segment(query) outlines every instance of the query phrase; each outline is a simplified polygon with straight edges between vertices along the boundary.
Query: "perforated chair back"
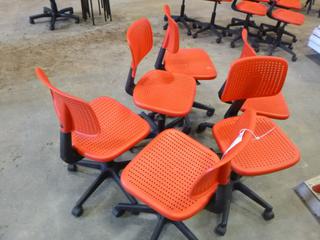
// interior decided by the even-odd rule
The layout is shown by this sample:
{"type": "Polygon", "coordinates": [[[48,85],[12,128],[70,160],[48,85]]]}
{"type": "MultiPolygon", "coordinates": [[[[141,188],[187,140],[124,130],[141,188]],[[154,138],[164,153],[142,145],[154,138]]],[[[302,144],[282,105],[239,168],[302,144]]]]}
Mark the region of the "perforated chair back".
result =
{"type": "Polygon", "coordinates": [[[249,43],[247,37],[248,39],[248,33],[247,29],[243,28],[242,33],[243,46],[242,51],[240,58],[256,56],[256,52],[255,51],[251,46],[249,43]]]}
{"type": "Polygon", "coordinates": [[[179,29],[178,25],[175,21],[171,16],[171,11],[169,6],[168,5],[164,5],[163,10],[168,20],[168,26],[166,31],[164,40],[161,47],[172,53],[176,53],[179,49],[180,36],[179,35],[179,29]]]}
{"type": "Polygon", "coordinates": [[[136,71],[137,67],[143,58],[149,53],[153,46],[153,34],[151,25],[148,19],[144,18],[141,18],[129,26],[127,33],[127,40],[129,47],[131,51],[132,58],[131,67],[134,75],[136,71]]]}
{"type": "Polygon", "coordinates": [[[98,120],[95,114],[90,105],[83,100],[72,96],[59,90],[52,85],[43,70],[39,68],[36,68],[35,71],[38,78],[46,86],[50,89],[54,105],[55,110],[60,123],[60,127],[62,132],[66,133],[75,132],[79,134],[88,135],[95,135],[100,132],[100,128],[98,120]]]}
{"type": "MultiPolygon", "coordinates": [[[[214,192],[218,184],[226,185],[229,181],[231,170],[231,163],[232,159],[236,157],[249,142],[252,137],[251,133],[245,132],[243,135],[242,141],[231,149],[225,154],[220,162],[213,167],[209,169],[201,175],[191,188],[190,196],[196,199],[204,195],[207,195],[214,192]]],[[[233,139],[236,139],[242,129],[248,129],[254,132],[256,124],[256,112],[253,110],[247,110],[241,115],[233,127],[233,139]]]]}
{"type": "Polygon", "coordinates": [[[272,96],[278,94],[282,88],[287,75],[288,65],[287,61],[284,59],[279,57],[265,56],[256,56],[252,57],[248,57],[239,59],[234,61],[230,68],[228,76],[220,99],[225,102],[243,100],[250,98],[272,96]]]}

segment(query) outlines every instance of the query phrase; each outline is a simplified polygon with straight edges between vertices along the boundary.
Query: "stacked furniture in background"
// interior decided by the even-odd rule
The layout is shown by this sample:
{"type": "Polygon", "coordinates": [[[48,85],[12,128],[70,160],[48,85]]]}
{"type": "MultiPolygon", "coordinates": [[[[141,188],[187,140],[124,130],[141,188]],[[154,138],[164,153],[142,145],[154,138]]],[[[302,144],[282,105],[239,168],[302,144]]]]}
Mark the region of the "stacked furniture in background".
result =
{"type": "Polygon", "coordinates": [[[74,19],[76,23],[79,23],[80,21],[79,17],[74,15],[73,14],[73,8],[71,7],[59,10],[58,11],[57,5],[55,0],[50,0],[51,8],[45,7],[44,6],[43,13],[43,14],[34,15],[29,17],[29,20],[31,24],[35,24],[35,19],[44,18],[50,18],[50,30],[54,30],[56,21],[60,19],[74,19]]]}
{"type": "Polygon", "coordinates": [[[320,24],[318,27],[314,29],[309,39],[308,46],[318,53],[319,55],[320,53],[320,24]]]}

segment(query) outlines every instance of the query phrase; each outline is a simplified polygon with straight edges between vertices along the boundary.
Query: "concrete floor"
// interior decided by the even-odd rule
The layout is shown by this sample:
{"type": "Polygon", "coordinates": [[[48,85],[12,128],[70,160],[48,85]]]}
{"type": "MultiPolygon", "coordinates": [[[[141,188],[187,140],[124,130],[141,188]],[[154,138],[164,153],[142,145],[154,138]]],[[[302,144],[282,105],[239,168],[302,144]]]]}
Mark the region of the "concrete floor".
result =
{"type": "MultiPolygon", "coordinates": [[[[35,0],[31,1],[10,0],[0,2],[1,29],[0,42],[0,105],[1,119],[0,151],[2,156],[0,162],[0,240],[10,240],[75,239],[79,240],[112,239],[149,239],[156,222],[154,216],[147,215],[133,216],[128,214],[118,219],[111,214],[111,207],[118,203],[125,200],[123,195],[119,192],[114,183],[106,182],[85,205],[85,214],[76,220],[70,213],[74,203],[96,176],[95,172],[83,169],[75,174],[68,173],[65,165],[59,158],[59,138],[58,126],[48,91],[35,79],[34,68],[40,66],[45,69],[54,84],[65,91],[88,100],[103,95],[112,97],[139,113],[131,98],[123,91],[130,62],[130,54],[126,46],[125,31],[131,22],[143,16],[149,17],[154,29],[155,47],[139,69],[138,76],[152,68],[164,33],[162,29],[162,4],[168,2],[172,7],[174,12],[178,12],[180,1],[174,0],[167,1],[125,0],[111,1],[114,21],[106,23],[101,18],[97,19],[97,26],[93,26],[88,22],[82,22],[78,25],[68,22],[59,23],[55,32],[49,32],[48,23],[28,24],[28,16],[39,12],[46,1],[35,0]]],[[[222,239],[272,239],[311,240],[320,239],[320,226],[293,191],[292,188],[302,181],[319,174],[320,111],[319,106],[320,77],[319,57],[310,56],[314,53],[305,46],[311,30],[320,23],[314,11],[302,27],[291,27],[287,28],[298,35],[299,39],[295,46],[299,60],[295,63],[289,62],[289,73],[283,90],[291,111],[290,120],[278,122],[301,150],[301,162],[292,168],[275,174],[247,179],[247,183],[269,201],[274,207],[276,218],[269,222],[265,222],[260,215],[261,209],[241,195],[235,194],[232,206],[228,231],[222,239]]],[[[239,56],[241,48],[230,49],[229,45],[230,39],[224,39],[221,45],[215,44],[215,37],[203,36],[196,40],[186,36],[185,31],[181,30],[181,47],[200,47],[205,49],[213,59],[218,70],[217,80],[204,83],[198,87],[197,99],[210,104],[217,108],[216,115],[209,120],[202,111],[194,110],[191,115],[194,125],[203,121],[215,122],[222,118],[227,106],[218,101],[217,92],[226,77],[229,66],[233,60],[239,56]]],[[[217,216],[207,211],[202,212],[185,222],[200,239],[217,239],[212,230],[217,221],[217,216]]],[[[210,15],[212,4],[207,1],[188,1],[188,14],[205,21],[210,15]]],[[[225,26],[232,16],[236,15],[230,8],[229,2],[219,6],[218,21],[225,26]]],[[[182,235],[172,226],[168,226],[160,239],[185,239],[182,235]]],[[[192,135],[207,146],[216,147],[208,131],[200,135],[193,132],[192,135]]],[[[57,1],[64,6],[72,5],[80,16],[80,1],[73,0],[57,1]]],[[[286,53],[277,53],[291,60],[286,53]]],[[[129,153],[121,159],[132,157],[129,153]]]]}

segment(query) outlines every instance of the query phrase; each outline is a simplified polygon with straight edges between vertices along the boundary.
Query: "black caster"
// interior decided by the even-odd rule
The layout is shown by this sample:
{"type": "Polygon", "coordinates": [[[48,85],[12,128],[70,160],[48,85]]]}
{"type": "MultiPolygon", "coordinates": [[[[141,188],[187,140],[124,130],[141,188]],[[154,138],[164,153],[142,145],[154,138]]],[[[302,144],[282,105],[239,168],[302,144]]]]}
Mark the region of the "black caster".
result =
{"type": "Polygon", "coordinates": [[[30,18],[29,20],[30,24],[35,24],[34,20],[30,18]]]}
{"type": "Polygon", "coordinates": [[[207,110],[206,115],[209,117],[213,116],[215,111],[213,110],[207,110]]]}
{"type": "Polygon", "coordinates": [[[214,229],[216,230],[214,230],[217,235],[224,236],[226,232],[227,229],[225,228],[227,227],[221,224],[220,224],[214,229]]]}
{"type": "Polygon", "coordinates": [[[198,24],[194,23],[192,25],[193,29],[194,29],[198,28],[198,24]]]}
{"type": "Polygon", "coordinates": [[[187,134],[187,135],[191,133],[191,127],[184,127],[182,130],[183,133],[187,134]]]}
{"type": "Polygon", "coordinates": [[[293,41],[294,43],[298,41],[297,40],[296,38],[293,38],[293,41]]]}
{"type": "Polygon", "coordinates": [[[168,27],[166,24],[164,27],[163,25],[163,30],[167,30],[167,26],[168,27]]]}
{"type": "Polygon", "coordinates": [[[77,206],[73,208],[72,211],[72,215],[76,217],[80,217],[83,213],[83,207],[81,206],[77,206]]]}
{"type": "Polygon", "coordinates": [[[292,56],[292,61],[295,62],[297,61],[297,57],[296,56],[292,56]]]}
{"type": "Polygon", "coordinates": [[[115,206],[112,210],[112,214],[116,217],[120,217],[126,212],[123,210],[118,210],[115,206]]]}
{"type": "Polygon", "coordinates": [[[77,170],[77,166],[74,164],[68,164],[68,168],[67,168],[69,172],[76,172],[77,170]]]}
{"type": "Polygon", "coordinates": [[[79,18],[75,20],[75,23],[78,24],[80,23],[80,19],[79,18]]]}
{"type": "Polygon", "coordinates": [[[49,29],[52,31],[56,29],[55,28],[52,24],[49,29]]]}
{"type": "Polygon", "coordinates": [[[220,37],[216,39],[216,43],[219,43],[217,44],[221,43],[221,39],[222,41],[221,37],[220,37]]]}
{"type": "Polygon", "coordinates": [[[266,211],[268,210],[265,210],[262,215],[264,219],[264,220],[268,221],[274,218],[274,214],[272,210],[266,211]]]}
{"type": "Polygon", "coordinates": [[[196,131],[197,133],[201,133],[205,131],[206,127],[207,126],[203,124],[199,124],[196,131]]]}
{"type": "Polygon", "coordinates": [[[235,43],[233,42],[231,42],[230,45],[231,48],[235,48],[235,43]]]}
{"type": "Polygon", "coordinates": [[[189,36],[193,35],[192,34],[191,31],[188,31],[187,34],[189,36]]]}
{"type": "Polygon", "coordinates": [[[291,50],[294,48],[292,47],[294,46],[290,45],[287,47],[291,50]]]}
{"type": "Polygon", "coordinates": [[[164,21],[167,22],[168,20],[167,16],[165,14],[164,16],[164,21]]]}
{"type": "Polygon", "coordinates": [[[192,36],[194,39],[197,38],[197,33],[194,33],[192,36]]]}

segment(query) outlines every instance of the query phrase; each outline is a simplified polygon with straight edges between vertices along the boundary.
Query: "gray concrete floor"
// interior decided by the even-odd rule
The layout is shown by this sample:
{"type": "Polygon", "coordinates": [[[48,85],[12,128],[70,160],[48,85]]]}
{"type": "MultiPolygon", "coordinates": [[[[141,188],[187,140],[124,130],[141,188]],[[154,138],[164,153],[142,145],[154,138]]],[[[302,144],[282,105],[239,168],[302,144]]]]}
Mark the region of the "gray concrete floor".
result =
{"type": "MultiPolygon", "coordinates": [[[[85,205],[85,214],[76,220],[70,213],[74,203],[96,176],[95,172],[83,169],[75,174],[68,173],[65,165],[59,158],[59,138],[58,126],[48,91],[35,79],[34,68],[40,66],[45,69],[54,84],[65,91],[88,100],[103,95],[112,97],[139,113],[131,98],[123,91],[130,62],[130,54],[126,45],[125,32],[130,23],[142,16],[148,17],[151,21],[154,29],[155,47],[139,69],[138,76],[152,68],[164,33],[162,29],[162,4],[168,2],[172,7],[174,12],[178,12],[179,0],[162,1],[126,0],[111,1],[114,21],[105,23],[102,18],[97,18],[97,26],[93,26],[88,22],[82,22],[78,25],[68,22],[57,23],[57,31],[49,32],[48,23],[28,24],[28,16],[40,12],[42,7],[47,1],[34,0],[30,1],[11,0],[0,2],[0,54],[1,58],[0,69],[0,124],[1,128],[0,143],[0,240],[84,239],[149,239],[156,222],[154,217],[142,214],[138,216],[127,215],[118,219],[112,216],[111,207],[125,199],[112,182],[107,181],[85,205]]],[[[319,174],[320,111],[319,106],[320,77],[319,58],[309,57],[314,53],[305,46],[311,30],[320,23],[314,11],[302,27],[288,27],[289,30],[297,34],[299,39],[295,46],[299,59],[296,63],[289,62],[289,73],[283,90],[289,104],[291,115],[289,120],[278,122],[301,150],[301,162],[291,169],[270,175],[246,179],[247,183],[268,200],[274,207],[276,218],[269,222],[265,222],[260,215],[261,209],[241,195],[235,194],[232,206],[228,231],[222,239],[284,239],[311,240],[320,239],[320,226],[291,189],[302,181],[319,174]]],[[[205,49],[213,59],[218,70],[217,80],[207,82],[198,87],[197,99],[217,107],[216,115],[209,120],[202,111],[194,110],[191,115],[194,126],[203,121],[215,122],[222,118],[227,106],[218,101],[217,91],[226,77],[229,65],[239,55],[241,48],[230,49],[229,45],[230,39],[224,39],[221,45],[215,44],[215,37],[207,35],[195,40],[187,36],[182,29],[181,34],[181,47],[200,47],[205,49]]],[[[185,222],[200,239],[217,239],[212,230],[217,221],[217,216],[207,211],[203,211],[185,222]]],[[[212,6],[209,2],[194,0],[189,2],[187,10],[190,16],[208,21],[212,6]]],[[[218,21],[225,26],[232,16],[236,15],[230,8],[229,2],[219,6],[218,21]]],[[[160,239],[185,239],[174,227],[168,226],[160,239]]],[[[215,146],[209,132],[200,135],[193,132],[192,135],[204,144],[211,147],[215,146]]],[[[75,8],[75,12],[80,15],[80,0],[57,1],[63,7],[71,5],[75,8]]],[[[291,59],[286,53],[278,52],[279,55],[291,59]]],[[[132,157],[129,153],[121,159],[132,157]]]]}

